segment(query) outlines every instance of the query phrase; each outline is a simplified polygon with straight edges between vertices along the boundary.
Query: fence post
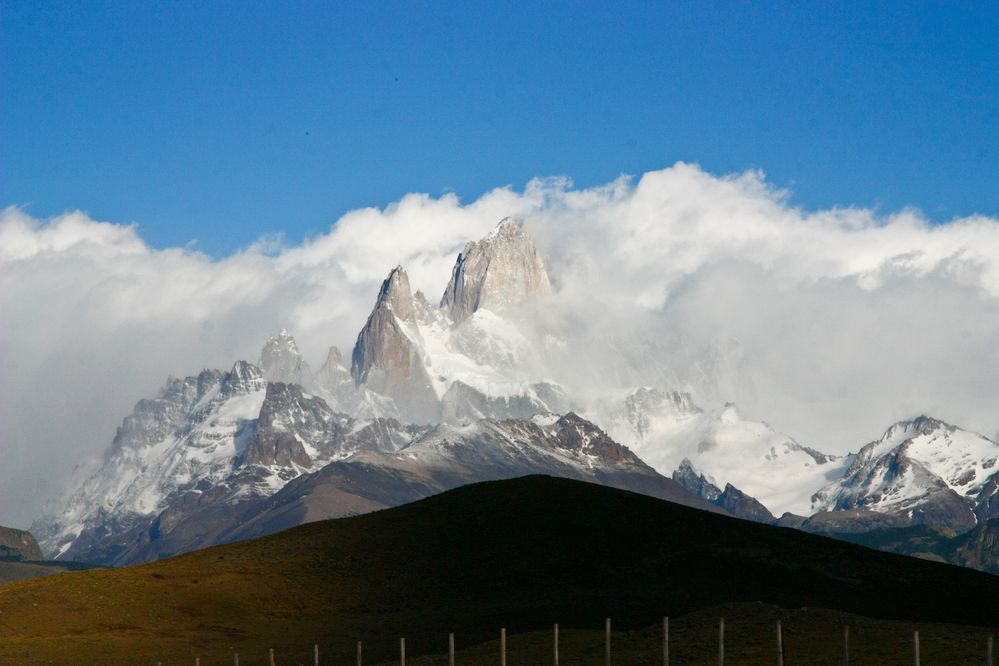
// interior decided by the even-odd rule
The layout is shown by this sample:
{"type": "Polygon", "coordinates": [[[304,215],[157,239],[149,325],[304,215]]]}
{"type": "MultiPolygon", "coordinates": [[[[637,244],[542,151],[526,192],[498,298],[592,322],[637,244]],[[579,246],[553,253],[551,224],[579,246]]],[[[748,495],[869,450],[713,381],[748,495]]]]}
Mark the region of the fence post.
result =
{"type": "Polygon", "coordinates": [[[843,662],[844,666],[849,666],[849,627],[847,624],[844,628],[844,655],[843,662]]]}
{"type": "Polygon", "coordinates": [[[605,618],[605,666],[611,666],[611,618],[605,618]]]}
{"type": "Polygon", "coordinates": [[[362,642],[358,640],[357,645],[357,666],[362,666],[362,642]]]}
{"type": "Polygon", "coordinates": [[[455,652],[454,633],[449,633],[448,643],[449,657],[448,662],[449,666],[455,666],[455,652]]]}
{"type": "Polygon", "coordinates": [[[501,660],[501,666],[506,666],[506,628],[501,628],[500,642],[501,660]]]}
{"type": "Polygon", "coordinates": [[[559,666],[559,624],[555,622],[553,630],[553,662],[554,666],[559,666]]]}
{"type": "Polygon", "coordinates": [[[238,653],[234,653],[234,666],[239,666],[239,655],[238,653]]]}
{"type": "Polygon", "coordinates": [[[724,618],[721,618],[719,624],[719,633],[718,656],[718,666],[724,666],[724,637],[725,623],[724,618]]]}
{"type": "Polygon", "coordinates": [[[663,666],[669,666],[669,619],[668,616],[663,618],[663,666]]]}
{"type": "Polygon", "coordinates": [[[781,623],[778,619],[776,626],[777,634],[777,666],[783,666],[784,662],[783,656],[783,652],[782,631],[781,623]]]}
{"type": "Polygon", "coordinates": [[[318,644],[314,644],[314,666],[319,666],[320,662],[319,657],[319,648],[318,644]]]}
{"type": "Polygon", "coordinates": [[[275,666],[275,660],[274,649],[270,647],[269,652],[269,666],[275,666]]]}
{"type": "Polygon", "coordinates": [[[987,658],[986,662],[987,666],[993,666],[993,638],[991,635],[987,637],[987,658]]]}
{"type": "Polygon", "coordinates": [[[200,666],[200,658],[196,658],[195,661],[195,666],[200,666]]]}
{"type": "Polygon", "coordinates": [[[914,653],[914,666],[920,666],[920,659],[919,636],[919,631],[914,631],[913,643],[914,653]]]}
{"type": "Polygon", "coordinates": [[[405,638],[401,636],[400,641],[400,666],[405,666],[405,638]]]}

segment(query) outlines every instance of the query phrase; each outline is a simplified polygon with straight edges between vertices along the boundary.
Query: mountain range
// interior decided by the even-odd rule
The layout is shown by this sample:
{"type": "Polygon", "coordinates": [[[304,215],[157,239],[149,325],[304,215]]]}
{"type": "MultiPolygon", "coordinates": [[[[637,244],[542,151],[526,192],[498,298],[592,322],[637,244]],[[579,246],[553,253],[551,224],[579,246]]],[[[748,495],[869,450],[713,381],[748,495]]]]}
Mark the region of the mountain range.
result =
{"type": "Polygon", "coordinates": [[[533,241],[521,222],[507,217],[488,236],[464,247],[438,303],[412,288],[404,267],[390,269],[348,359],[334,346],[314,372],[285,328],[266,341],[256,362],[237,360],[228,370],[208,369],[184,378],[170,378],[157,397],[140,400],[121,424],[97,471],[79,481],[60,510],[40,518],[32,527],[47,555],[111,565],[144,562],[216,544],[262,535],[306,522],[394,506],[469,483],[538,473],[591,481],[737,517],[817,532],[842,534],[930,525],[963,534],[999,514],[999,443],[924,415],[891,425],[881,437],[845,456],[823,454],[763,422],[745,418],[736,405],[699,406],[690,392],[674,387],[605,388],[556,382],[548,371],[553,355],[586,363],[585,352],[575,353],[543,313],[557,290],[533,241]]]}

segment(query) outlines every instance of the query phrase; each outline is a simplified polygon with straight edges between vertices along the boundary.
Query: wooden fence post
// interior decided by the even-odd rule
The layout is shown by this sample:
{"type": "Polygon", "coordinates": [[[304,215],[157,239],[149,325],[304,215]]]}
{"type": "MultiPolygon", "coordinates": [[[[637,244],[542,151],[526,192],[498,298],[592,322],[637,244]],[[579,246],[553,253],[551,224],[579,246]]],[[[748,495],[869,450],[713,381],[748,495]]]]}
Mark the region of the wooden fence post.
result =
{"type": "Polygon", "coordinates": [[[986,662],[987,666],[993,666],[993,638],[990,634],[987,638],[986,662]]]}
{"type": "Polygon", "coordinates": [[[362,666],[362,642],[358,640],[357,645],[357,666],[362,666]]]}
{"type": "Polygon", "coordinates": [[[919,635],[919,631],[914,631],[913,641],[914,655],[914,666],[920,666],[920,658],[919,635]]]}
{"type": "Polygon", "coordinates": [[[844,628],[844,653],[843,662],[844,666],[849,666],[849,627],[847,624],[844,628]]]}
{"type": "Polygon", "coordinates": [[[558,623],[555,623],[553,629],[553,662],[554,666],[559,666],[559,627],[558,623]]]}
{"type": "Polygon", "coordinates": [[[234,653],[234,666],[239,666],[239,655],[238,653],[234,653]]]}
{"type": "Polygon", "coordinates": [[[724,631],[725,623],[724,618],[721,618],[719,624],[719,633],[718,656],[718,666],[724,666],[724,631]]]}
{"type": "Polygon", "coordinates": [[[200,666],[200,658],[196,658],[195,661],[195,666],[200,666]]]}
{"type": "Polygon", "coordinates": [[[605,618],[605,666],[611,666],[611,618],[605,618]]]}
{"type": "Polygon", "coordinates": [[[400,666],[405,666],[405,638],[401,636],[400,641],[400,666]]]}
{"type": "Polygon", "coordinates": [[[275,658],[274,649],[270,647],[269,652],[269,666],[275,666],[275,658]]]}
{"type": "Polygon", "coordinates": [[[454,633],[449,633],[448,642],[448,655],[449,653],[448,662],[448,666],[455,666],[455,652],[454,633]]]}
{"type": "Polygon", "coordinates": [[[506,666],[506,629],[501,627],[500,642],[501,661],[501,666],[506,666]]]}
{"type": "Polygon", "coordinates": [[[663,618],[663,666],[669,666],[669,619],[668,616],[663,618]]]}
{"type": "Polygon", "coordinates": [[[319,657],[319,648],[318,644],[314,644],[314,666],[319,666],[320,662],[319,657]]]}
{"type": "Polygon", "coordinates": [[[784,662],[783,653],[782,630],[781,623],[778,619],[776,626],[777,634],[777,666],[783,666],[784,662]]]}

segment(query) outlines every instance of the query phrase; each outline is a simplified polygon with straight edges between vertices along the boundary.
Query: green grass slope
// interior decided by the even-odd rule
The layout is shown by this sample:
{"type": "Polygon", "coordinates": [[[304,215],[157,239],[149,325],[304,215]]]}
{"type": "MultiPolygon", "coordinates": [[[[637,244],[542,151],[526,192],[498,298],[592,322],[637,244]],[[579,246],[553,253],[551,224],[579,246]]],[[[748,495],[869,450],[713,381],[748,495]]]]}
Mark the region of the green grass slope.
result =
{"type": "Polygon", "coordinates": [[[397,653],[399,636],[406,635],[410,655],[439,653],[447,631],[456,631],[464,647],[494,639],[501,625],[512,635],[547,629],[555,620],[567,628],[591,628],[607,615],[622,629],[651,626],[665,613],[674,617],[727,603],[762,602],[785,608],[816,607],[909,622],[944,622],[983,627],[999,625],[999,607],[987,602],[999,592],[999,578],[952,566],[889,554],[797,531],[745,522],[606,487],[547,477],[525,478],[471,485],[401,507],[360,516],[305,525],[269,537],[212,548],[144,566],[67,574],[0,586],[0,663],[194,663],[232,663],[232,652],[240,652],[242,664],[263,663],[270,646],[288,663],[308,663],[312,643],[320,643],[326,663],[352,663],[355,641],[364,640],[367,664],[390,659],[397,653]]]}

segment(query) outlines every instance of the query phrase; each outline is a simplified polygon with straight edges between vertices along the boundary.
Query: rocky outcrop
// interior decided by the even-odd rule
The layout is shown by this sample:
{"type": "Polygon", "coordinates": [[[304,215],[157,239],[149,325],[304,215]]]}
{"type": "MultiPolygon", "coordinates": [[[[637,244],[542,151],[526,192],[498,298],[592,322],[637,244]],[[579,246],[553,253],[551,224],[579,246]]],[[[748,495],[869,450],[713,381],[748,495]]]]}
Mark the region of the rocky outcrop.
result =
{"type": "Polygon", "coordinates": [[[437,422],[440,412],[440,403],[424,363],[422,339],[416,317],[415,306],[407,274],[402,267],[395,267],[383,283],[374,308],[358,337],[352,355],[351,374],[356,384],[392,399],[402,416],[409,421],[423,423],[437,422]]]}
{"type": "Polygon", "coordinates": [[[730,484],[726,484],[725,489],[714,503],[734,516],[748,520],[765,524],[771,524],[775,522],[775,518],[771,512],[758,501],[730,484]]]}
{"type": "Polygon", "coordinates": [[[296,465],[301,468],[311,468],[314,462],[334,455],[333,447],[336,440],[353,421],[348,417],[334,413],[323,399],[305,394],[299,385],[268,382],[264,400],[257,418],[252,437],[240,457],[238,465],[256,465],[285,467],[296,465]]]}
{"type": "Polygon", "coordinates": [[[0,559],[4,559],[20,561],[39,561],[43,559],[43,555],[39,546],[33,535],[27,531],[5,527],[0,527],[0,559]]]}
{"type": "Polygon", "coordinates": [[[479,241],[467,244],[455,263],[450,280],[441,301],[441,308],[446,310],[454,322],[460,322],[480,308],[501,312],[530,298],[545,296],[551,293],[551,285],[543,262],[531,238],[524,230],[521,221],[505,217],[491,234],[479,241]]]}

